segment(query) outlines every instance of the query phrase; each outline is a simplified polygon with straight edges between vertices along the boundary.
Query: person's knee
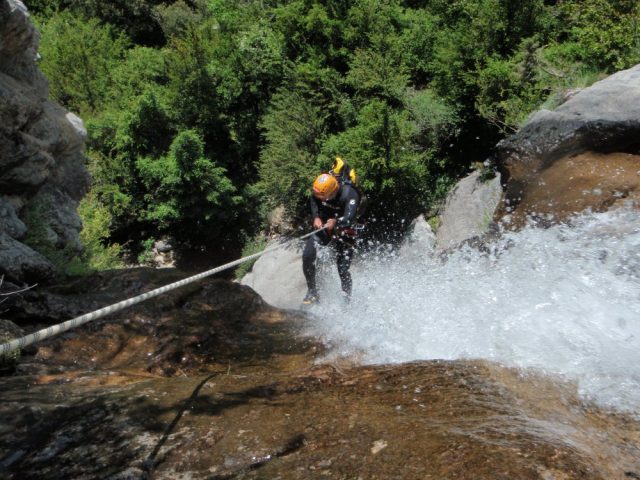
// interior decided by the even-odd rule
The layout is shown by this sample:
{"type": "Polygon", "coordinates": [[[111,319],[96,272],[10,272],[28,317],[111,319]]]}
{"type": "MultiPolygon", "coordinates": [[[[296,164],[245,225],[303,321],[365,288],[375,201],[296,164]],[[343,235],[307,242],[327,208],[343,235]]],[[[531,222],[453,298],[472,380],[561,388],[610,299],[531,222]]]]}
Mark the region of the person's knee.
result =
{"type": "Polygon", "coordinates": [[[316,256],[316,248],[315,243],[311,240],[309,241],[308,241],[303,250],[303,252],[302,256],[303,262],[312,262],[315,260],[316,256]]]}
{"type": "Polygon", "coordinates": [[[350,277],[350,273],[349,272],[350,265],[348,264],[342,263],[338,265],[338,273],[341,278],[346,277],[350,277]]]}

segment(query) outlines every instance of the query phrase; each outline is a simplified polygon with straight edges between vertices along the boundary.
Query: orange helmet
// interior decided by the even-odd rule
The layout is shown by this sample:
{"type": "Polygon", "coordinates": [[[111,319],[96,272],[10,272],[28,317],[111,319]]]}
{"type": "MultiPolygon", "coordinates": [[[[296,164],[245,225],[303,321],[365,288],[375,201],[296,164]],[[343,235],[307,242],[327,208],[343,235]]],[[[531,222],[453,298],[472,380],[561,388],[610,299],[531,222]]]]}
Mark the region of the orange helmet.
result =
{"type": "Polygon", "coordinates": [[[320,174],[315,180],[313,184],[313,194],[321,200],[327,200],[333,198],[339,189],[339,184],[335,177],[329,174],[320,174]]]}

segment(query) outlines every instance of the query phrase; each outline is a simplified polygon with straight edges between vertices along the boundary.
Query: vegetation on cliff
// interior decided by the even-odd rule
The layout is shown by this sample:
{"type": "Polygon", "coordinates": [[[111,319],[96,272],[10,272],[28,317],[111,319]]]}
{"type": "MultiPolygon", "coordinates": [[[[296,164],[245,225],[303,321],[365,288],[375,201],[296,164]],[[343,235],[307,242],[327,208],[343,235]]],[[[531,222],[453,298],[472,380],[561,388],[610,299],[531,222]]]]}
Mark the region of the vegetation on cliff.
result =
{"type": "Polygon", "coordinates": [[[41,30],[41,65],[56,100],[85,119],[89,133],[89,154],[94,182],[91,200],[84,208],[85,218],[109,218],[108,235],[101,226],[99,239],[84,239],[95,244],[125,243],[134,252],[147,239],[167,234],[192,249],[225,249],[230,256],[259,229],[267,210],[282,204],[293,219],[303,218],[309,183],[316,173],[329,167],[334,156],[341,155],[360,171],[362,187],[372,195],[371,216],[399,222],[437,203],[457,177],[486,156],[499,139],[518,128],[528,114],[544,104],[558,104],[568,88],[584,86],[605,74],[640,62],[640,7],[635,0],[544,1],[540,0],[251,0],[240,2],[229,0],[148,0],[103,2],[95,0],[26,1],[41,30]]]}

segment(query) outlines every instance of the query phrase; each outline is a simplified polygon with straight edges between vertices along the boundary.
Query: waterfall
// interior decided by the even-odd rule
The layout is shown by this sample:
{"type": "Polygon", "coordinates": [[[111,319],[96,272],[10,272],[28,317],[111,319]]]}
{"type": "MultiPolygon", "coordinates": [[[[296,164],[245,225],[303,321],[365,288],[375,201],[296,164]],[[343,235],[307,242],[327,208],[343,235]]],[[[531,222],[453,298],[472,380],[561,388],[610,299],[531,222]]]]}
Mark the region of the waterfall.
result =
{"type": "Polygon", "coordinates": [[[354,289],[352,301],[347,305],[339,294],[339,283],[334,265],[325,262],[321,284],[322,303],[312,309],[312,319],[307,327],[308,333],[322,338],[337,355],[356,355],[366,363],[389,363],[434,359],[484,359],[512,367],[533,370],[574,382],[582,398],[608,408],[640,412],[640,212],[623,209],[604,213],[585,213],[564,224],[545,229],[531,226],[516,233],[506,233],[484,252],[466,246],[446,256],[429,255],[409,261],[391,252],[365,255],[353,269],[354,289]]]}

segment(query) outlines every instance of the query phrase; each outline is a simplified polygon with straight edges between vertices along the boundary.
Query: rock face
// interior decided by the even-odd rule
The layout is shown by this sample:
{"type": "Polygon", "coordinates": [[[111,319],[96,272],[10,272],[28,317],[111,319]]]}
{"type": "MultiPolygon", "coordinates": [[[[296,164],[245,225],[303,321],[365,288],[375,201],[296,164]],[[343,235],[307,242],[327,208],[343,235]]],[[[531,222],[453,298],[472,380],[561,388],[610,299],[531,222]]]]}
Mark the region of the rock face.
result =
{"type": "Polygon", "coordinates": [[[81,249],[78,235],[82,225],[76,210],[77,204],[88,188],[89,178],[84,166],[85,160],[83,152],[86,132],[79,118],[48,100],[48,83],[36,65],[38,33],[30,21],[26,8],[20,0],[0,0],[0,233],[3,237],[0,253],[0,273],[15,281],[31,281],[44,279],[53,272],[53,267],[46,259],[21,242],[29,233],[25,220],[28,212],[47,241],[57,249],[67,248],[77,251],[81,249]]]}
{"type": "MultiPolygon", "coordinates": [[[[356,366],[345,360],[323,363],[324,348],[296,333],[304,319],[269,307],[249,289],[223,280],[206,279],[39,344],[36,356],[22,355],[15,375],[0,377],[0,472],[3,479],[133,478],[282,479],[335,478],[397,479],[449,478],[481,480],[508,479],[621,480],[640,477],[640,430],[637,419],[604,412],[583,403],[576,396],[575,387],[483,362],[433,361],[394,365],[356,366]]],[[[104,304],[176,280],[179,271],[140,269],[106,273],[58,288],[54,293],[71,305],[98,299],[104,304]]]]}
{"type": "Polygon", "coordinates": [[[436,233],[436,242],[438,247],[444,249],[456,246],[466,240],[480,236],[488,231],[502,194],[502,189],[499,175],[483,180],[480,171],[476,170],[457,184],[447,197],[441,217],[441,223],[436,233]]]}
{"type": "MultiPolygon", "coordinates": [[[[301,302],[307,290],[306,283],[302,270],[302,252],[303,244],[299,244],[277,249],[262,256],[256,261],[249,273],[242,278],[241,284],[251,287],[255,291],[269,304],[279,308],[295,309],[300,307],[301,302]]],[[[269,243],[268,248],[272,247],[282,240],[276,240],[269,243]]]]}
{"type": "Polygon", "coordinates": [[[399,249],[398,254],[401,259],[409,261],[418,260],[434,252],[436,244],[436,237],[423,215],[421,215],[413,221],[399,249]]]}
{"type": "Polygon", "coordinates": [[[497,214],[513,213],[513,221],[521,225],[525,216],[546,217],[553,215],[556,221],[588,207],[600,210],[619,204],[637,200],[638,175],[640,154],[640,65],[627,70],[619,72],[578,93],[553,111],[543,110],[535,114],[519,132],[501,142],[497,149],[497,157],[506,182],[505,204],[497,214]]]}

